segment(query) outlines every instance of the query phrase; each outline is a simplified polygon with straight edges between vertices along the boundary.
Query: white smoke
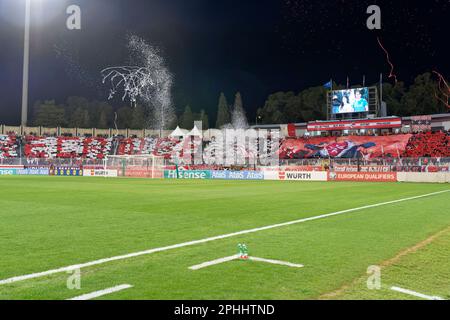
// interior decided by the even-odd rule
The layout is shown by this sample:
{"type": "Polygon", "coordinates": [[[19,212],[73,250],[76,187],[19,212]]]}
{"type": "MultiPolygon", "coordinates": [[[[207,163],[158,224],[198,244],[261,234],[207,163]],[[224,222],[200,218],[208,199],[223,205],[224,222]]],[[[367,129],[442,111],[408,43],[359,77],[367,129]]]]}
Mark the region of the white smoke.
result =
{"type": "Polygon", "coordinates": [[[128,39],[128,48],[130,52],[130,59],[134,65],[132,66],[125,66],[109,67],[102,70],[103,82],[109,81],[111,84],[109,99],[113,98],[119,90],[123,90],[122,96],[122,100],[129,99],[134,105],[139,99],[150,110],[150,127],[159,130],[166,129],[170,123],[174,120],[175,114],[171,94],[173,82],[173,77],[167,67],[164,59],[157,48],[150,45],[143,39],[135,35],[131,35],[128,39]]]}

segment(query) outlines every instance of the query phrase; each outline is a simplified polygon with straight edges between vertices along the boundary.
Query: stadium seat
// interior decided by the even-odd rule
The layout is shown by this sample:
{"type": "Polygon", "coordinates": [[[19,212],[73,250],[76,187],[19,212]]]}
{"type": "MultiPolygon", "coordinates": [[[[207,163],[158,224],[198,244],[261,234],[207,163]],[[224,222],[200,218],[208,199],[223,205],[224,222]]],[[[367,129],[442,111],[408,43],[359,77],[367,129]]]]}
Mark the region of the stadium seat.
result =
{"type": "Polygon", "coordinates": [[[112,138],[74,137],[43,137],[27,136],[24,149],[24,153],[27,158],[46,158],[50,159],[61,158],[70,158],[93,159],[102,159],[111,152],[112,138]]]}
{"type": "Polygon", "coordinates": [[[450,134],[443,132],[438,132],[434,133],[428,132],[426,133],[420,133],[413,135],[406,147],[404,154],[404,157],[416,158],[421,157],[450,157],[450,134]]]}
{"type": "Polygon", "coordinates": [[[0,159],[3,159],[14,158],[18,157],[18,149],[19,151],[18,138],[13,134],[9,135],[0,135],[0,159]]]}
{"type": "MultiPolygon", "coordinates": [[[[399,155],[404,158],[437,157],[450,157],[450,136],[448,132],[427,132],[407,135],[372,136],[330,137],[310,137],[281,139],[279,146],[272,147],[282,160],[313,158],[320,157],[326,154],[338,157],[353,157],[354,153],[351,147],[358,146],[357,150],[364,157],[373,158],[385,156],[395,158],[399,155]]],[[[193,142],[189,139],[181,140],[170,138],[149,137],[145,138],[115,138],[93,137],[43,137],[28,135],[23,138],[23,154],[29,159],[39,158],[44,159],[86,159],[101,160],[108,154],[127,155],[146,155],[151,154],[172,160],[175,154],[179,158],[195,154],[202,143],[206,151],[210,145],[195,138],[193,142]],[[117,144],[117,148],[112,147],[117,144]]],[[[14,134],[0,135],[0,159],[10,159],[19,157],[22,138],[14,134]]]]}

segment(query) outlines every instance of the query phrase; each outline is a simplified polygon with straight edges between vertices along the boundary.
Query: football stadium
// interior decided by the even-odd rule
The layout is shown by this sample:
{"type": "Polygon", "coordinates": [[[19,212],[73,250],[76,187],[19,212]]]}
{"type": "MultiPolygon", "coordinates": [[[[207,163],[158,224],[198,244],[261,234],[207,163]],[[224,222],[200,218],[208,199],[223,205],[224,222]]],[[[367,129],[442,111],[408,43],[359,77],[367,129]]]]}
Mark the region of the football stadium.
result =
{"type": "MultiPolygon", "coordinates": [[[[39,25],[45,1],[0,1],[2,8],[25,19],[25,49],[7,49],[24,59],[15,112],[0,105],[0,267],[0,300],[375,300],[450,300],[450,126],[449,87],[445,77],[445,64],[440,72],[431,70],[401,84],[394,72],[391,55],[385,55],[386,46],[364,26],[367,36],[372,38],[380,66],[377,76],[342,85],[333,80],[297,93],[287,92],[272,93],[258,109],[245,106],[245,91],[234,93],[234,103],[228,103],[224,93],[215,96],[211,113],[208,109],[178,108],[176,85],[184,76],[176,68],[177,63],[160,42],[152,43],[152,27],[146,35],[127,34],[124,47],[117,44],[115,59],[97,58],[101,66],[95,70],[103,102],[75,84],[81,79],[65,76],[74,72],[86,79],[82,59],[58,41],[47,58],[40,47],[48,44],[33,28],[61,27],[66,42],[76,41],[80,48],[93,41],[92,3],[106,7],[105,1],[64,1],[50,9],[55,24],[39,25]],[[40,65],[61,57],[52,76],[39,74],[40,65]],[[51,101],[47,99],[58,90],[64,96],[51,101]]],[[[225,309],[225,314],[271,314],[270,304],[252,310],[225,309]]],[[[193,315],[196,309],[175,310],[175,315],[193,315]]],[[[2,95],[13,95],[5,90],[7,77],[1,75],[2,95]]],[[[24,31],[23,21],[6,30],[24,31]]],[[[174,10],[155,0],[162,12],[174,10]]],[[[360,14],[363,22],[370,16],[364,10],[360,14]]],[[[13,24],[2,15],[2,26],[13,24]]],[[[9,63],[6,54],[0,54],[2,63],[9,63]]],[[[293,84],[284,88],[303,89],[293,84]]],[[[442,11],[450,8],[442,2],[442,11]]]]}

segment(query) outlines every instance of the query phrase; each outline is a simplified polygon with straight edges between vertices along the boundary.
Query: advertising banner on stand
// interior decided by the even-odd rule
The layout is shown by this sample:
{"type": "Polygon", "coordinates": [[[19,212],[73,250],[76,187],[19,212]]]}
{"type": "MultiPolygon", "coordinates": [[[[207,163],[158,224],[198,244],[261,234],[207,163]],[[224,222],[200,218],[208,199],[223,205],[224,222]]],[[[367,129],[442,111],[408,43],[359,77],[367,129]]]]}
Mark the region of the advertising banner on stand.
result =
{"type": "Polygon", "coordinates": [[[336,165],[333,167],[335,172],[388,172],[392,171],[391,167],[389,166],[385,166],[381,165],[377,166],[374,165],[370,166],[362,165],[358,167],[357,165],[336,165]]]}
{"type": "Polygon", "coordinates": [[[85,169],[83,173],[83,176],[94,177],[118,177],[118,173],[117,170],[110,170],[92,169],[85,169]]]}
{"type": "Polygon", "coordinates": [[[5,169],[1,168],[0,171],[0,175],[16,175],[17,173],[17,169],[5,169]]]}
{"type": "Polygon", "coordinates": [[[57,168],[52,168],[49,170],[49,174],[55,176],[83,176],[83,171],[81,168],[77,167],[55,167],[57,168]]]}
{"type": "Polygon", "coordinates": [[[207,170],[179,170],[177,176],[177,171],[175,170],[164,170],[164,178],[167,179],[211,179],[211,171],[207,170]]]}
{"type": "Polygon", "coordinates": [[[50,171],[49,168],[24,168],[26,169],[21,169],[17,170],[17,174],[20,175],[49,175],[50,171]]]}
{"type": "Polygon", "coordinates": [[[282,170],[278,171],[264,171],[264,180],[272,180],[293,181],[327,181],[327,172],[323,171],[287,171],[282,170]]]}
{"type": "Polygon", "coordinates": [[[317,172],[313,171],[309,172],[289,171],[280,171],[279,174],[279,180],[308,181],[327,181],[327,173],[325,172],[317,172]]]}
{"type": "Polygon", "coordinates": [[[211,178],[213,179],[234,180],[263,180],[264,178],[264,172],[260,171],[228,171],[222,170],[224,171],[211,171],[211,178]]]}
{"type": "Polygon", "coordinates": [[[345,181],[368,182],[397,182],[397,172],[376,173],[378,172],[329,172],[328,177],[328,181],[345,181]]]}

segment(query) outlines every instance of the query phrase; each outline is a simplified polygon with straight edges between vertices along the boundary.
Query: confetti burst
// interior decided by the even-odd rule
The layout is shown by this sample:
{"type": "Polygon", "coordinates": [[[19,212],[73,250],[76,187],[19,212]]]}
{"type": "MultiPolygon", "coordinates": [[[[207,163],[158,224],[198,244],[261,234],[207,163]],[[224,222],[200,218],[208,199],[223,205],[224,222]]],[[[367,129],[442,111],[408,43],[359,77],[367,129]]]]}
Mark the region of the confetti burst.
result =
{"type": "Polygon", "coordinates": [[[151,122],[151,127],[158,130],[163,130],[172,122],[175,116],[172,100],[171,92],[173,81],[173,77],[165,64],[164,58],[160,54],[158,49],[148,44],[142,39],[134,35],[129,37],[128,45],[131,58],[137,62],[137,66],[118,66],[105,68],[101,72],[103,79],[103,83],[109,81],[111,85],[109,99],[111,99],[122,89],[122,100],[129,99],[134,106],[139,98],[147,107],[148,106],[152,115],[151,122]]]}
{"type": "Polygon", "coordinates": [[[154,78],[152,71],[147,68],[130,66],[119,66],[117,67],[109,67],[101,71],[103,78],[103,84],[108,80],[111,84],[110,93],[108,99],[112,99],[123,86],[123,90],[122,101],[124,101],[128,98],[132,103],[136,102],[138,97],[149,97],[154,86],[155,85],[154,78]]]}
{"type": "Polygon", "coordinates": [[[450,88],[448,83],[442,74],[436,71],[433,71],[434,74],[436,74],[439,80],[438,84],[438,88],[439,92],[443,97],[439,96],[439,95],[435,90],[435,97],[445,105],[446,105],[446,107],[450,109],[450,88]]]}
{"type": "Polygon", "coordinates": [[[396,74],[394,72],[394,66],[390,59],[390,55],[389,53],[383,45],[379,37],[377,37],[377,40],[379,45],[385,53],[386,55],[387,61],[391,68],[388,78],[394,78],[395,83],[397,83],[398,82],[396,74]]]}

